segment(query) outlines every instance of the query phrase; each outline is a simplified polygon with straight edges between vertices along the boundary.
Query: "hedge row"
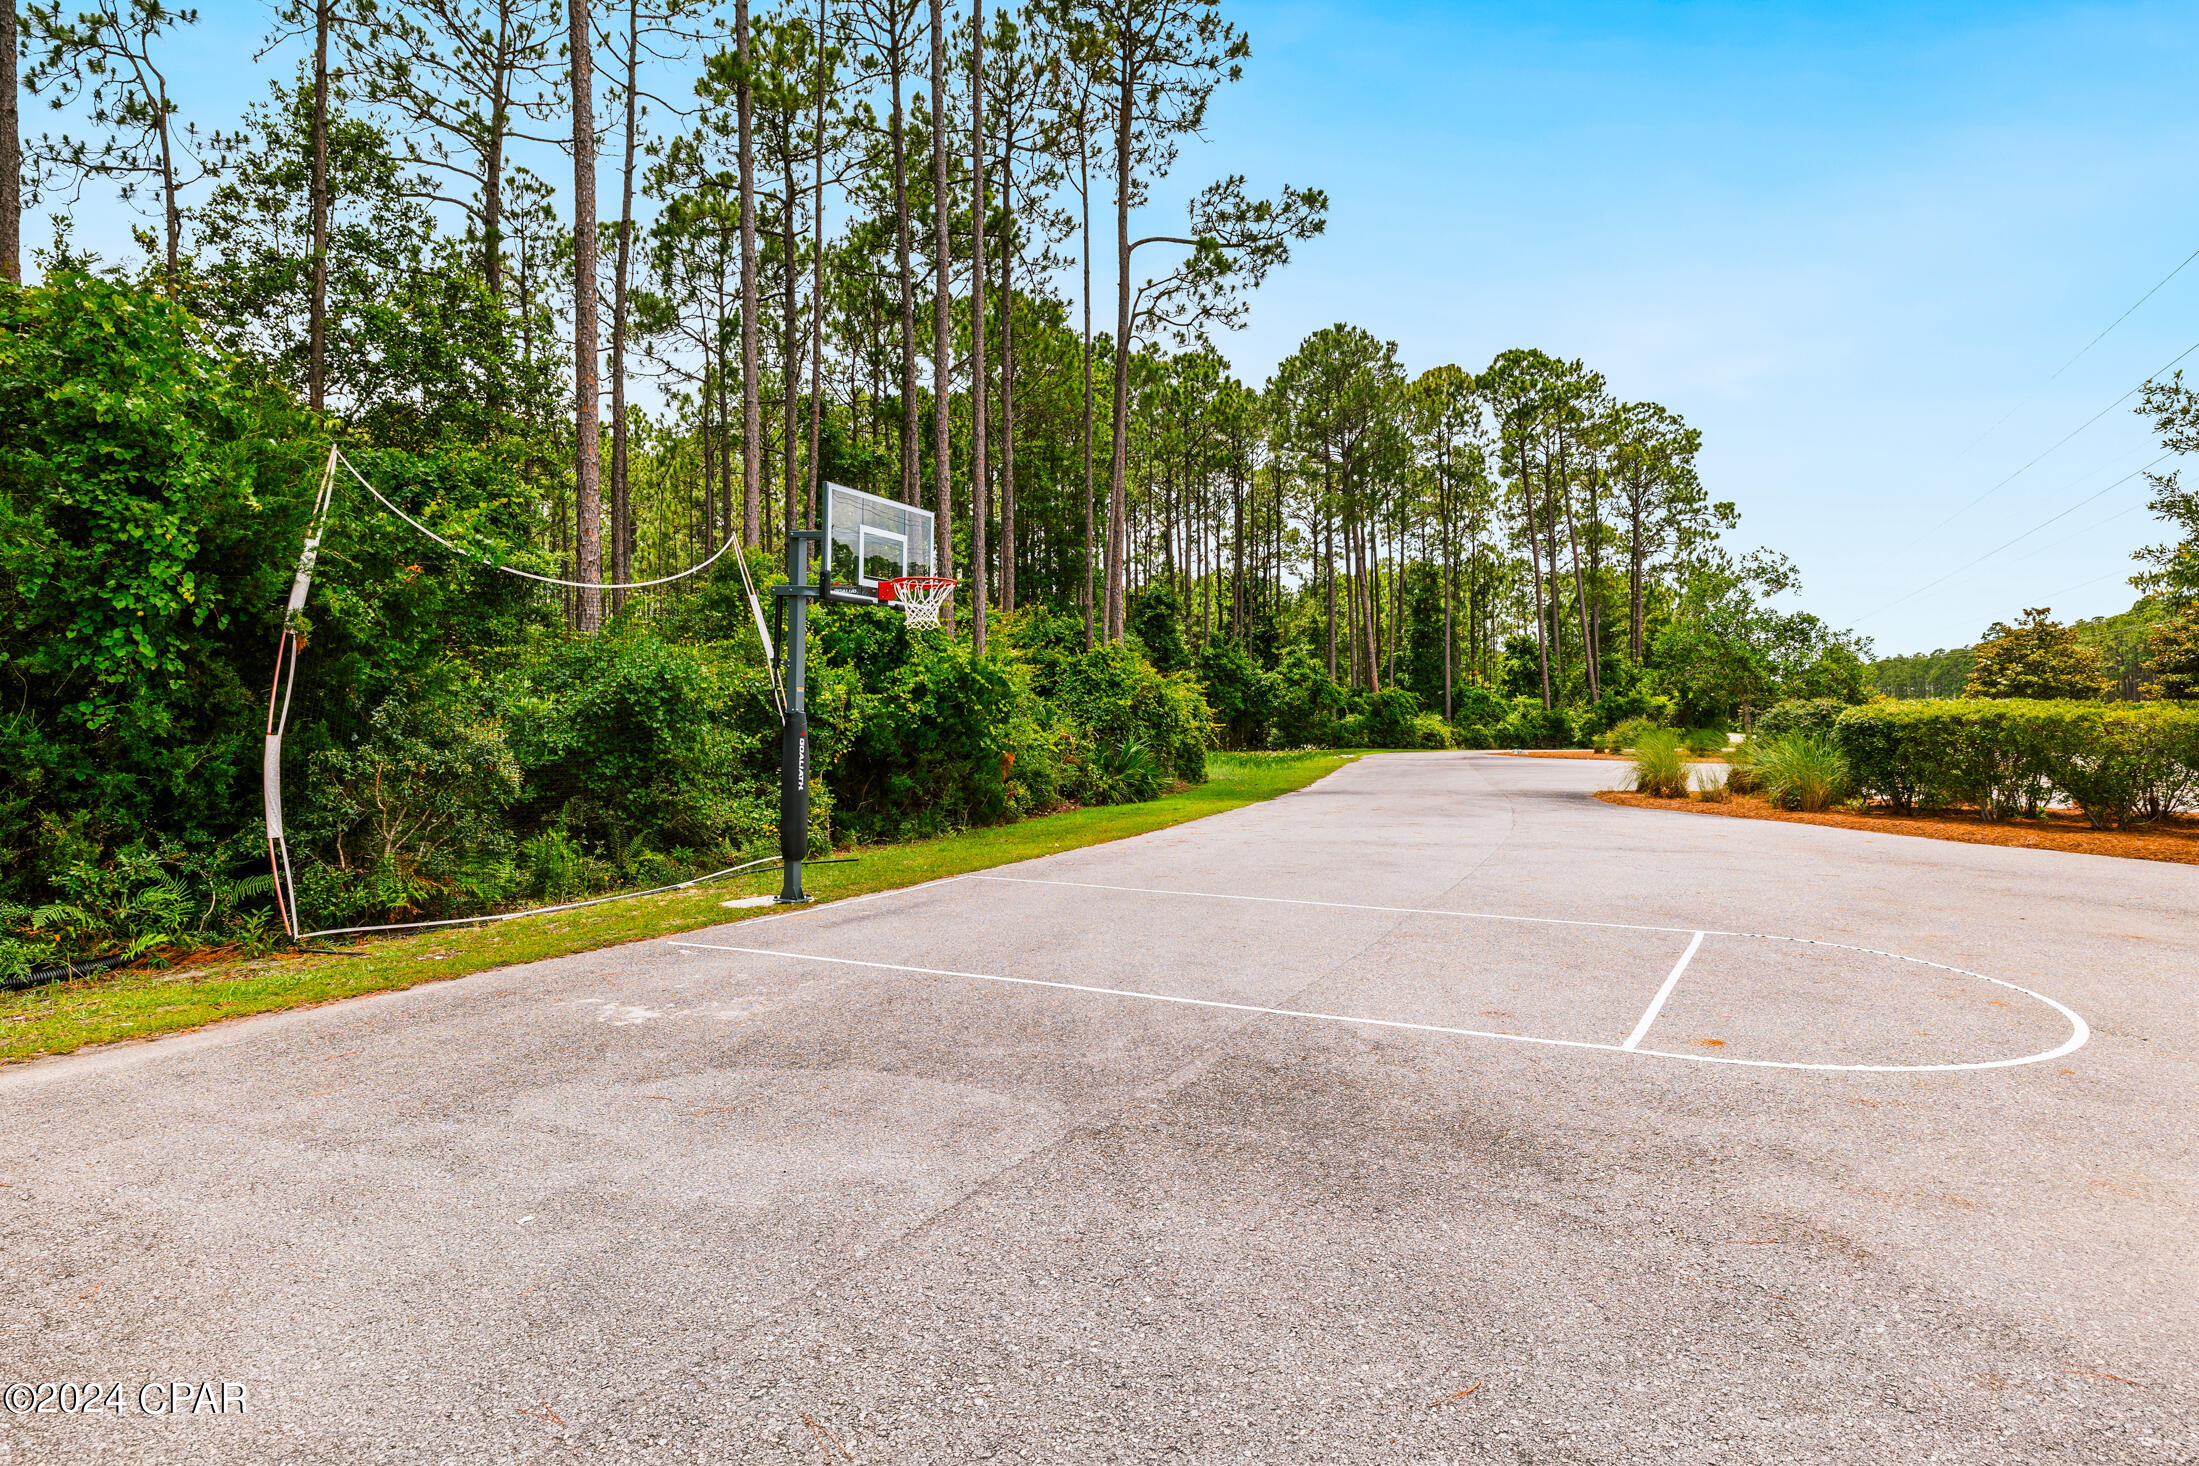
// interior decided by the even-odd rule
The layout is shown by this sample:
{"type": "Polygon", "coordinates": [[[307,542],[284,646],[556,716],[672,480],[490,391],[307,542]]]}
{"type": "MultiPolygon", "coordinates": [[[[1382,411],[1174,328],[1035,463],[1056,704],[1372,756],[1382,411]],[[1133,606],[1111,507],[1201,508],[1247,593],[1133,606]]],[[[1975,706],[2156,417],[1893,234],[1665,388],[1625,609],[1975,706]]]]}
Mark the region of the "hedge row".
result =
{"type": "Polygon", "coordinates": [[[2199,704],[2002,700],[1889,701],[1846,709],[1830,729],[1848,762],[1857,792],[1884,801],[1896,810],[1964,805],[1993,820],[2014,813],[2036,815],[2063,798],[2080,808],[2094,827],[2106,829],[2158,819],[2193,808],[2199,797],[2199,704]]]}

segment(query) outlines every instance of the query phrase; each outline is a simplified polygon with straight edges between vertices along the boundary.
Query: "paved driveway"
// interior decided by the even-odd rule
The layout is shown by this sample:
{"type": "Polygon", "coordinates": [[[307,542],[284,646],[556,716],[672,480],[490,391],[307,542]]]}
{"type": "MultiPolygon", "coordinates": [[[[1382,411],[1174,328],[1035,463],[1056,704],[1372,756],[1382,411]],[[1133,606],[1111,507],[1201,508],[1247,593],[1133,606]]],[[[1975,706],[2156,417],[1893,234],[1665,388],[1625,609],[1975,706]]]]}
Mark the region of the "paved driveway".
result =
{"type": "Polygon", "coordinates": [[[1156,834],[945,883],[2,1072],[0,1373],[13,1380],[117,1383],[94,1413],[0,1413],[0,1462],[74,1462],[1992,1462],[2199,1461],[2198,869],[1599,805],[1615,764],[1436,753],[1370,758],[1286,798],[1156,834]]]}

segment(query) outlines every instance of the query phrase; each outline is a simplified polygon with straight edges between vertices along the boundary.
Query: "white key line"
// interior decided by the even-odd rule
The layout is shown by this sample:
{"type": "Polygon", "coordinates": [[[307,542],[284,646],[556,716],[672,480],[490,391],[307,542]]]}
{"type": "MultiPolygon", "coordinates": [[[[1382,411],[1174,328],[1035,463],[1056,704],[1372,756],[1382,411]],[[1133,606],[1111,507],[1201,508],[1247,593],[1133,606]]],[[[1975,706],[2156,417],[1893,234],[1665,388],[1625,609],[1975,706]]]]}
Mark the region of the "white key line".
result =
{"type": "Polygon", "coordinates": [[[1704,940],[1705,932],[1697,931],[1629,1035],[1622,1041],[1620,1048],[1625,1051],[1635,1051],[1656,1020],[1670,995],[1704,940]]]}
{"type": "Polygon", "coordinates": [[[1045,980],[920,967],[787,951],[668,940],[670,946],[931,976],[947,977],[1299,1019],[1675,1060],[1689,1063],[1784,1070],[1865,1073],[1916,1073],[1977,1071],[2017,1067],[2057,1059],[2084,1045],[2090,1034],[2082,1019],[2053,1000],[1996,979],[1985,979],[2036,997],[2067,1015],[2074,1031],[2061,1045],[2044,1052],[2004,1059],[1932,1064],[1872,1064],[1766,1060],[1625,1048],[1615,1044],[1542,1037],[1255,1005],[1045,980]]]}

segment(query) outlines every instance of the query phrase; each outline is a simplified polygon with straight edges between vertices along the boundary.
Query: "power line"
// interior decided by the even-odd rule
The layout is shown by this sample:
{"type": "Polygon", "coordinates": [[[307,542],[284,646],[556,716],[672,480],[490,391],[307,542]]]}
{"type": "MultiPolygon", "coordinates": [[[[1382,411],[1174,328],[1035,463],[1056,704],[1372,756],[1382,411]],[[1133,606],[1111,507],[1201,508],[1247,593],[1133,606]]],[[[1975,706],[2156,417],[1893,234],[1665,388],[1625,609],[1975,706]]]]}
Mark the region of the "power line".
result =
{"type": "Polygon", "coordinates": [[[2195,250],[2120,315],[2006,414],[1990,426],[1960,452],[1965,455],[2035,400],[2039,392],[2050,385],[2162,288],[2171,281],[2199,256],[2199,250],[2195,250]]]}
{"type": "Polygon", "coordinates": [[[2199,348],[2199,342],[2195,342],[2084,422],[2029,461],[1928,529],[1909,546],[1913,550],[1923,537],[1934,533],[2025,473],[2140,391],[2199,348]]]}
{"type": "Polygon", "coordinates": [[[2055,599],[2072,591],[2089,587],[2110,579],[2128,579],[2123,571],[2118,570],[2086,581],[2075,584],[2047,594],[2044,598],[2049,604],[2055,599]]]}
{"type": "Polygon", "coordinates": [[[1857,624],[1870,620],[1925,593],[1988,560],[2100,498],[2115,488],[2140,476],[2175,455],[2171,452],[2163,454],[2151,462],[2122,476],[2097,491],[1964,565],[1957,568],[1858,619],[1857,624]]]}
{"type": "Polygon", "coordinates": [[[2082,528],[2070,532],[2059,539],[2029,553],[2014,563],[2022,564],[2045,555],[2062,552],[2069,543],[2139,511],[2147,507],[2145,502],[2128,506],[2082,528]]]}

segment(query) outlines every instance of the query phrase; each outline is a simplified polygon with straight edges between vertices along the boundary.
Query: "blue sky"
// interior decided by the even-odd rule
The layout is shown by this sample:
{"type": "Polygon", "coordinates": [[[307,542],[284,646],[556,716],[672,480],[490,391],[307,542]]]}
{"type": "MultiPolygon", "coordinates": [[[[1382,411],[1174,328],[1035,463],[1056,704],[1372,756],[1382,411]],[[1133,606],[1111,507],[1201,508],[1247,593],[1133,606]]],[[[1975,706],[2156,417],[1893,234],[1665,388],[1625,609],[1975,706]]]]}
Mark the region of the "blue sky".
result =
{"type": "Polygon", "coordinates": [[[1743,511],[1741,538],[1792,554],[1804,576],[1803,604],[1897,652],[1964,643],[2030,604],[2075,618],[2127,608],[2130,550],[2159,537],[2142,478],[2113,482],[2159,456],[2141,420],[2119,407],[1966,511],[1959,511],[2199,339],[2199,261],[2049,384],[2050,376],[2199,245],[2199,196],[2190,173],[2199,121],[2190,102],[2199,12],[2166,5],[1346,5],[1240,4],[1256,60],[1215,114],[1211,154],[1259,179],[1319,183],[1332,196],[1332,225],[1264,294],[1249,328],[1224,347],[1249,372],[1263,371],[1310,328],[1347,319],[1395,341],[1414,370],[1452,359],[1472,369],[1515,344],[1586,359],[1623,397],[1661,401],[1704,430],[1706,482],[1743,511]],[[2105,488],[2093,502],[1929,590],[1925,586],[2105,488]]]}
{"type": "MultiPolygon", "coordinates": [[[[1802,604],[1898,653],[1966,642],[2030,604],[2073,618],[2126,608],[2130,550],[2160,536],[2134,472],[2159,454],[2127,404],[2052,446],[2199,338],[2199,261],[2056,377],[2066,361],[2199,246],[2199,120],[2189,99],[2199,53],[2199,11],[2171,5],[1334,4],[1300,0],[1234,0],[1255,51],[1246,79],[1218,99],[1207,145],[1186,150],[1180,185],[1242,170],[1259,187],[1314,183],[1331,194],[1331,227],[1261,293],[1247,329],[1219,344],[1254,382],[1313,328],[1346,319],[1396,341],[1414,371],[1450,360],[1473,369],[1512,345],[1585,358],[1623,398],[1659,400],[1704,430],[1706,482],[1743,511],[1741,541],[1785,550],[1803,571],[1802,604]]],[[[227,125],[273,74],[251,62],[266,10],[217,2],[179,54],[177,83],[192,116],[227,125]]],[[[109,205],[86,202],[79,241],[111,237],[123,221],[109,205]]]]}

